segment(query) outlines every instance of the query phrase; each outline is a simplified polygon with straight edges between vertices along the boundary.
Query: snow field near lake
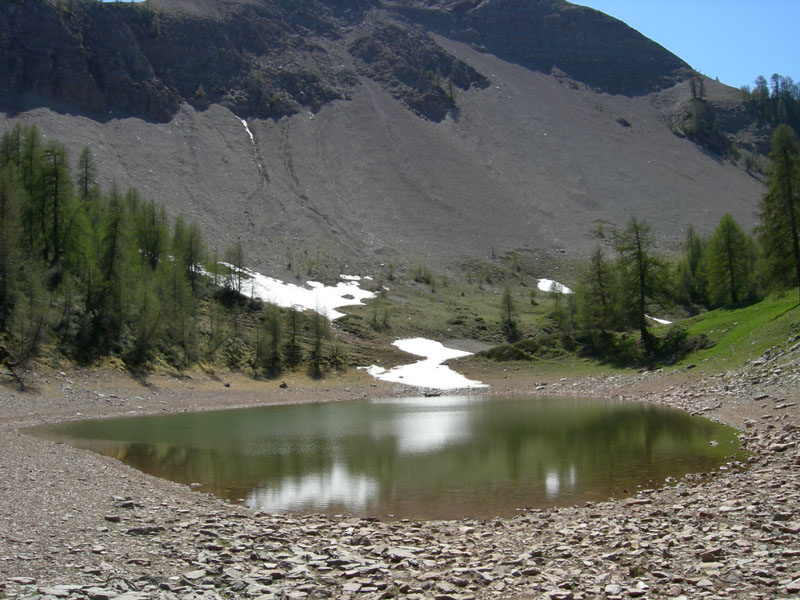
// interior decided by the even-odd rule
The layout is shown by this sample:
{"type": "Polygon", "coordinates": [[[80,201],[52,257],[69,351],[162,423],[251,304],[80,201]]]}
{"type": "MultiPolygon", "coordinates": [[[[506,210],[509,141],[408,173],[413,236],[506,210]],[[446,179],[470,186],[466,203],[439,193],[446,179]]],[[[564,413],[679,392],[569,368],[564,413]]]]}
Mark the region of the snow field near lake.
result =
{"type": "MultiPolygon", "coordinates": [[[[257,298],[284,308],[294,307],[316,311],[331,320],[339,319],[345,315],[335,309],[345,306],[361,304],[366,300],[376,297],[374,293],[360,288],[360,281],[367,278],[345,275],[340,276],[343,281],[334,286],[326,286],[319,282],[309,281],[303,286],[284,282],[248,269],[240,269],[243,276],[241,294],[247,297],[257,298]]],[[[213,277],[209,272],[203,272],[207,276],[213,277]]],[[[229,268],[233,267],[225,263],[220,263],[229,268]]]]}
{"type": "Polygon", "coordinates": [[[559,292],[565,294],[572,294],[573,292],[570,288],[558,282],[554,281],[550,279],[539,279],[537,286],[540,291],[549,292],[554,291],[559,292]]]}
{"type": "Polygon", "coordinates": [[[394,341],[393,345],[405,352],[424,357],[421,361],[406,365],[401,365],[388,370],[379,366],[363,367],[369,374],[378,379],[383,381],[406,384],[410,386],[440,390],[488,388],[488,385],[478,381],[471,380],[442,364],[446,360],[470,355],[471,353],[446,347],[439,342],[423,338],[413,338],[394,341]]]}

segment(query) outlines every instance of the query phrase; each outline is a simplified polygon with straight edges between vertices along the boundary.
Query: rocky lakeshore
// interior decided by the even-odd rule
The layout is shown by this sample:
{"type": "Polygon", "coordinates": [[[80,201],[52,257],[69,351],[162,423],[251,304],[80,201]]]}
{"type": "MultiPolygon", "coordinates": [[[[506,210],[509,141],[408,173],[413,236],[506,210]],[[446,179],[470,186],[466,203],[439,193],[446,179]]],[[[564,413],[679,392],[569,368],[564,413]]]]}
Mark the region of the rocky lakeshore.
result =
{"type": "Polygon", "coordinates": [[[800,346],[794,338],[737,371],[707,376],[684,373],[657,373],[533,382],[522,375],[490,382],[496,392],[621,396],[672,405],[738,427],[743,447],[752,454],[747,465],[733,461],[713,473],[695,474],[653,489],[641,489],[632,497],[577,507],[524,510],[511,519],[418,522],[364,519],[347,516],[299,516],[263,514],[226,503],[181,485],[149,477],[111,459],[31,436],[26,426],[68,419],[176,411],[283,402],[326,400],[408,393],[355,375],[352,380],[317,389],[290,381],[287,389],[244,381],[151,381],[147,385],[97,372],[39,374],[33,390],[22,393],[9,384],[0,386],[0,597],[89,599],[220,598],[302,599],[307,598],[421,599],[544,598],[555,599],[622,598],[783,598],[800,593],[800,346]]]}

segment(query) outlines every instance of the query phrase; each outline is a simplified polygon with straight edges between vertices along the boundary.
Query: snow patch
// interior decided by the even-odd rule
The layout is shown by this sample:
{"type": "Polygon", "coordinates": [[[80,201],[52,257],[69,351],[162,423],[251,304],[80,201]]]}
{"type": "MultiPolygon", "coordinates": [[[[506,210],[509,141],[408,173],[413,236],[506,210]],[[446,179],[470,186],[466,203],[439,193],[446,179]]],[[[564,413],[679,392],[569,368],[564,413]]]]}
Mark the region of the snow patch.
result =
{"type": "Polygon", "coordinates": [[[421,361],[406,365],[401,365],[388,370],[375,365],[362,368],[372,376],[383,381],[406,384],[411,386],[441,390],[485,388],[490,386],[478,381],[471,380],[442,364],[446,360],[470,355],[471,353],[446,347],[439,342],[423,338],[415,338],[394,341],[393,345],[405,352],[424,357],[421,361]]]}
{"type": "MultiPolygon", "coordinates": [[[[326,286],[320,282],[308,281],[305,287],[285,282],[248,269],[241,269],[243,276],[241,295],[258,299],[286,308],[294,307],[302,309],[313,310],[334,321],[346,315],[336,310],[337,308],[359,304],[363,304],[365,300],[376,297],[374,293],[360,288],[358,281],[341,282],[334,286],[326,286]]],[[[231,265],[220,263],[230,269],[231,265]]],[[[207,272],[203,272],[207,277],[212,275],[207,272]]]]}
{"type": "Polygon", "coordinates": [[[254,145],[255,142],[254,137],[248,125],[247,121],[243,118],[239,118],[239,119],[244,127],[251,140],[251,141],[254,145]]]}
{"type": "Polygon", "coordinates": [[[649,315],[645,315],[647,318],[652,320],[657,323],[664,325],[668,325],[672,324],[672,321],[662,319],[654,317],[649,315]]]}
{"type": "Polygon", "coordinates": [[[560,283],[550,279],[539,279],[537,286],[540,291],[549,292],[554,290],[561,293],[566,294],[572,294],[573,292],[570,288],[560,283]]]}

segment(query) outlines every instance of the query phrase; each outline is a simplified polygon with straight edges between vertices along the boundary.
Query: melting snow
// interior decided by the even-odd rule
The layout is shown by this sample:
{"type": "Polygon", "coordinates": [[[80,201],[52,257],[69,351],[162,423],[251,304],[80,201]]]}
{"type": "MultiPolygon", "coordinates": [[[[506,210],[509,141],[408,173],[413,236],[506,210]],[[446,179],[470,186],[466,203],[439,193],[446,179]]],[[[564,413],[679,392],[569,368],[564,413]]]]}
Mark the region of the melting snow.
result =
{"type": "Polygon", "coordinates": [[[537,287],[542,291],[549,292],[553,290],[554,287],[556,291],[565,294],[570,294],[574,292],[571,289],[564,285],[555,281],[548,279],[539,279],[537,287]]]}
{"type": "Polygon", "coordinates": [[[657,323],[664,325],[668,325],[672,324],[672,321],[662,319],[654,317],[649,315],[644,315],[648,318],[656,322],[657,323]]]}
{"type": "Polygon", "coordinates": [[[244,127],[251,140],[251,142],[255,143],[253,134],[249,128],[247,121],[243,118],[239,118],[239,119],[244,127]]]}
{"type": "MultiPolygon", "coordinates": [[[[244,276],[242,283],[242,295],[263,300],[285,308],[294,307],[316,311],[330,319],[335,320],[346,315],[336,309],[345,306],[361,304],[367,299],[375,297],[374,293],[360,288],[358,281],[341,282],[334,286],[326,286],[320,282],[308,281],[305,287],[284,282],[248,269],[241,269],[244,276]]],[[[209,272],[204,272],[205,276],[210,276],[209,272]]],[[[230,268],[226,263],[220,263],[226,266],[230,268]]]]}
{"type": "Polygon", "coordinates": [[[407,365],[401,365],[388,370],[375,365],[364,368],[368,373],[374,377],[383,381],[407,384],[411,386],[442,390],[473,388],[485,388],[489,386],[478,381],[471,380],[442,364],[446,360],[470,355],[471,353],[446,347],[438,342],[423,338],[415,338],[396,341],[392,344],[405,352],[424,357],[421,361],[407,365]]]}

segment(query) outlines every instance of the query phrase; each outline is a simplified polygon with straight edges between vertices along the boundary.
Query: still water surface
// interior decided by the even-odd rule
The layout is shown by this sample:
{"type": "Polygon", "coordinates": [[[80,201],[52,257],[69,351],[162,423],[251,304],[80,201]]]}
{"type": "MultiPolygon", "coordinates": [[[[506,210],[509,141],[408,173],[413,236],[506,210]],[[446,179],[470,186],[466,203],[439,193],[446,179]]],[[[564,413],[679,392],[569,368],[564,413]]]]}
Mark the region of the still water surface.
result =
{"type": "Polygon", "coordinates": [[[201,483],[203,490],[268,511],[319,512],[345,512],[363,516],[423,518],[446,518],[512,516],[518,508],[576,504],[628,495],[638,488],[663,484],[666,477],[713,470],[739,451],[735,430],[672,409],[637,403],[584,399],[472,396],[405,398],[339,403],[297,405],[68,423],[39,429],[39,434],[114,457],[144,472],[183,483],[201,483]]]}

